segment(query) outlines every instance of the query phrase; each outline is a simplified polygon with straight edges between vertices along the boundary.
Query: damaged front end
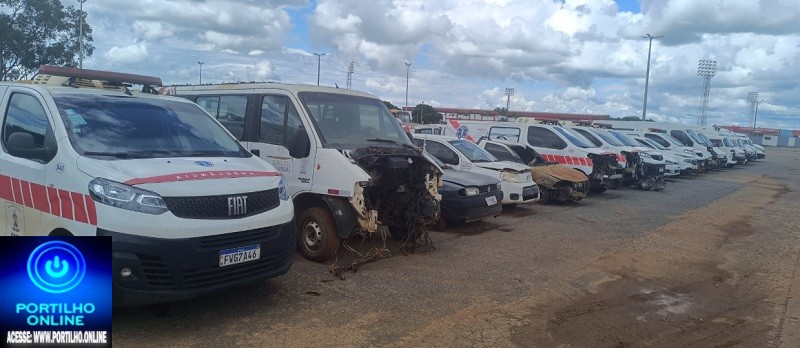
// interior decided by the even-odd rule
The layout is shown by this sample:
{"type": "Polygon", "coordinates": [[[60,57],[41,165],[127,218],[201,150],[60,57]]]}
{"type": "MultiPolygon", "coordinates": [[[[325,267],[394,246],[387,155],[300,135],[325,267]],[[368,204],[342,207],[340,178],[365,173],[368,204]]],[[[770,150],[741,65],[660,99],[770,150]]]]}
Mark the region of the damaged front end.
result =
{"type": "Polygon", "coordinates": [[[665,177],[666,165],[662,155],[643,152],[624,151],[622,152],[626,157],[631,169],[631,177],[627,178],[633,183],[633,187],[639,189],[647,191],[652,189],[656,191],[660,191],[664,189],[666,184],[665,177]],[[661,163],[650,163],[652,162],[663,162],[661,163]]]}
{"type": "Polygon", "coordinates": [[[624,168],[620,167],[617,162],[617,156],[613,153],[589,153],[588,156],[592,162],[592,172],[589,176],[590,182],[590,188],[592,192],[602,193],[608,188],[607,183],[610,181],[618,180],[623,178],[624,168]]]}
{"type": "Polygon", "coordinates": [[[356,183],[357,188],[351,202],[358,216],[359,224],[363,231],[373,232],[376,227],[371,221],[375,221],[387,227],[393,238],[414,243],[427,226],[431,226],[438,220],[440,196],[438,190],[441,184],[441,173],[436,166],[423,157],[421,153],[410,147],[397,148],[377,147],[360,148],[350,151],[349,156],[370,175],[370,181],[356,183]]]}
{"type": "Polygon", "coordinates": [[[561,202],[570,201],[579,201],[587,195],[589,188],[589,178],[581,172],[568,166],[557,164],[543,164],[531,166],[533,180],[540,187],[540,202],[543,203],[553,200],[561,202]]]}

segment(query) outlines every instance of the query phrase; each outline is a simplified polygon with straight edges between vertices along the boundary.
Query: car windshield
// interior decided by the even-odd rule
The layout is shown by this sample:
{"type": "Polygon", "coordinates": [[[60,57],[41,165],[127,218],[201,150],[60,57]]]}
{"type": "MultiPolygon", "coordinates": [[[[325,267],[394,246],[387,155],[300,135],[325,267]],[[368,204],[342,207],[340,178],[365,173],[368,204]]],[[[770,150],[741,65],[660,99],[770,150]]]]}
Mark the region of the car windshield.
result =
{"type": "Polygon", "coordinates": [[[619,141],[628,146],[638,147],[639,145],[638,143],[628,136],[618,131],[612,131],[614,130],[608,132],[619,140],[619,141]]]}
{"type": "Polygon", "coordinates": [[[705,146],[709,146],[702,138],[697,135],[697,133],[692,130],[688,129],[687,128],[686,132],[693,141],[705,146]]]}
{"type": "Polygon", "coordinates": [[[734,144],[727,138],[723,138],[723,141],[726,147],[734,147],[734,144]]]}
{"type": "Polygon", "coordinates": [[[449,143],[465,156],[472,162],[476,163],[481,162],[493,162],[498,161],[498,159],[486,151],[475,144],[469,141],[461,139],[456,140],[450,140],[449,143]]]}
{"type": "Polygon", "coordinates": [[[298,94],[303,106],[312,117],[314,124],[322,138],[323,146],[327,148],[346,149],[385,144],[394,144],[399,146],[410,145],[410,141],[403,131],[401,125],[397,122],[388,109],[379,99],[367,97],[333,93],[317,92],[300,92],[298,94]]]}
{"type": "Polygon", "coordinates": [[[592,133],[594,134],[601,138],[606,142],[613,146],[623,146],[625,145],[616,138],[605,131],[603,130],[596,130],[592,133]]]}
{"type": "Polygon", "coordinates": [[[704,141],[707,145],[708,146],[717,146],[703,133],[697,133],[697,134],[700,138],[704,140],[704,141]]]}
{"type": "Polygon", "coordinates": [[[659,134],[659,135],[666,140],[671,143],[671,144],[680,148],[683,147],[685,147],[685,145],[675,138],[668,134],[662,133],[659,134]]]}
{"type": "Polygon", "coordinates": [[[721,139],[711,139],[712,144],[716,147],[723,147],[723,143],[721,139]]]}
{"type": "Polygon", "coordinates": [[[538,154],[531,148],[526,146],[518,145],[509,145],[509,149],[510,147],[522,161],[522,163],[529,164],[539,158],[538,154]]]}
{"type": "Polygon", "coordinates": [[[77,152],[86,156],[121,159],[130,158],[180,157],[249,157],[250,155],[225,129],[198,106],[192,103],[162,98],[142,98],[99,95],[73,94],[60,94],[53,97],[67,131],[70,142],[77,152]]]}
{"type": "Polygon", "coordinates": [[[650,139],[642,138],[642,139],[653,147],[659,150],[668,150],[667,148],[656,142],[650,139]]]}
{"type": "Polygon", "coordinates": [[[560,133],[570,142],[574,145],[583,148],[593,148],[597,147],[590,143],[592,142],[587,140],[582,136],[576,133],[574,133],[570,130],[566,128],[562,127],[553,127],[556,131],[560,133]]]}

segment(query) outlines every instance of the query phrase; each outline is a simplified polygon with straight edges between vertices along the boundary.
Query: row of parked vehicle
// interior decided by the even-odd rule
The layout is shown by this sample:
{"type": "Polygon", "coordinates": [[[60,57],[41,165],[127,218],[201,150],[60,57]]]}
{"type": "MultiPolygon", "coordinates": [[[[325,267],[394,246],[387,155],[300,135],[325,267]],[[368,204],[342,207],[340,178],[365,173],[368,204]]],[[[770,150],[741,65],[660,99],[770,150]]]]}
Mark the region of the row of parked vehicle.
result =
{"type": "MultiPolygon", "coordinates": [[[[253,83],[163,87],[160,78],[66,67],[42,66],[32,81],[0,82],[0,109],[2,113],[2,150],[0,157],[0,200],[6,213],[0,215],[4,235],[97,236],[112,238],[114,304],[125,305],[172,301],[285,274],[293,262],[296,249],[312,261],[328,261],[336,254],[341,240],[386,230],[396,239],[413,243],[427,227],[443,227],[445,221],[472,221],[500,214],[504,206],[554,200],[576,201],[595,191],[631,182],[641,188],[663,188],[663,175],[669,175],[660,141],[651,144],[647,131],[638,139],[613,131],[594,127],[512,123],[459,125],[450,121],[459,137],[447,138],[448,128],[418,128],[415,134],[406,133],[381,100],[370,94],[336,88],[272,83],[253,83]],[[596,145],[577,130],[584,130],[625,151],[617,152],[596,145]],[[631,142],[641,140],[662,152],[662,157],[631,142]]],[[[719,147],[738,151],[730,137],[721,138],[719,147]]],[[[672,144],[687,158],[701,155],[672,144]]]]}

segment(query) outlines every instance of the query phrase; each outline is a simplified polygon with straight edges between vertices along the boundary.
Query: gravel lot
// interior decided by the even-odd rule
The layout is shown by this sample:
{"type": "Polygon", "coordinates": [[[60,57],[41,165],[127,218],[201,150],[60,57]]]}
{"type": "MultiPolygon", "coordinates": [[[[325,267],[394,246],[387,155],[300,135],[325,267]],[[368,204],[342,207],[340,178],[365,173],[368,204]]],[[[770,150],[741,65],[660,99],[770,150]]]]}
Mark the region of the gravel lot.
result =
{"type": "Polygon", "coordinates": [[[800,203],[800,149],[768,148],[766,160],[693,178],[670,180],[664,192],[646,192],[625,188],[591,196],[575,204],[517,207],[490,221],[453,227],[444,232],[430,232],[436,249],[396,256],[365,265],[339,279],[328,272],[328,266],[307,261],[298,254],[292,270],[284,277],[170,305],[114,309],[113,344],[120,346],[524,346],[618,347],[633,346],[800,346],[800,280],[798,256],[800,252],[800,203]]]}

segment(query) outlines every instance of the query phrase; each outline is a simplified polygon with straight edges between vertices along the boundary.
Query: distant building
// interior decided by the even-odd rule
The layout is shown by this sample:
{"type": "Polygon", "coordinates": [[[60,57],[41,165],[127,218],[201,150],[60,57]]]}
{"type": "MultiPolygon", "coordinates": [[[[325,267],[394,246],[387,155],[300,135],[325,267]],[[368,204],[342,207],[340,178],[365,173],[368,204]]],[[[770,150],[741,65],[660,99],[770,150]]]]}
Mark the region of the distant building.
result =
{"type": "Polygon", "coordinates": [[[728,129],[734,132],[747,135],[756,143],[766,146],[797,147],[797,136],[800,135],[800,131],[787,130],[767,128],[758,128],[735,126],[721,126],[715,125],[715,127],[728,129]]]}
{"type": "MultiPolygon", "coordinates": [[[[606,120],[610,119],[610,115],[594,114],[564,113],[538,112],[510,111],[507,121],[514,121],[518,118],[533,118],[537,120],[556,120],[583,121],[606,120]]],[[[437,107],[436,109],[443,117],[443,119],[458,119],[473,120],[498,121],[506,118],[503,114],[495,110],[475,109],[447,108],[437,107]]],[[[411,111],[415,107],[406,107],[405,110],[411,111]]]]}

